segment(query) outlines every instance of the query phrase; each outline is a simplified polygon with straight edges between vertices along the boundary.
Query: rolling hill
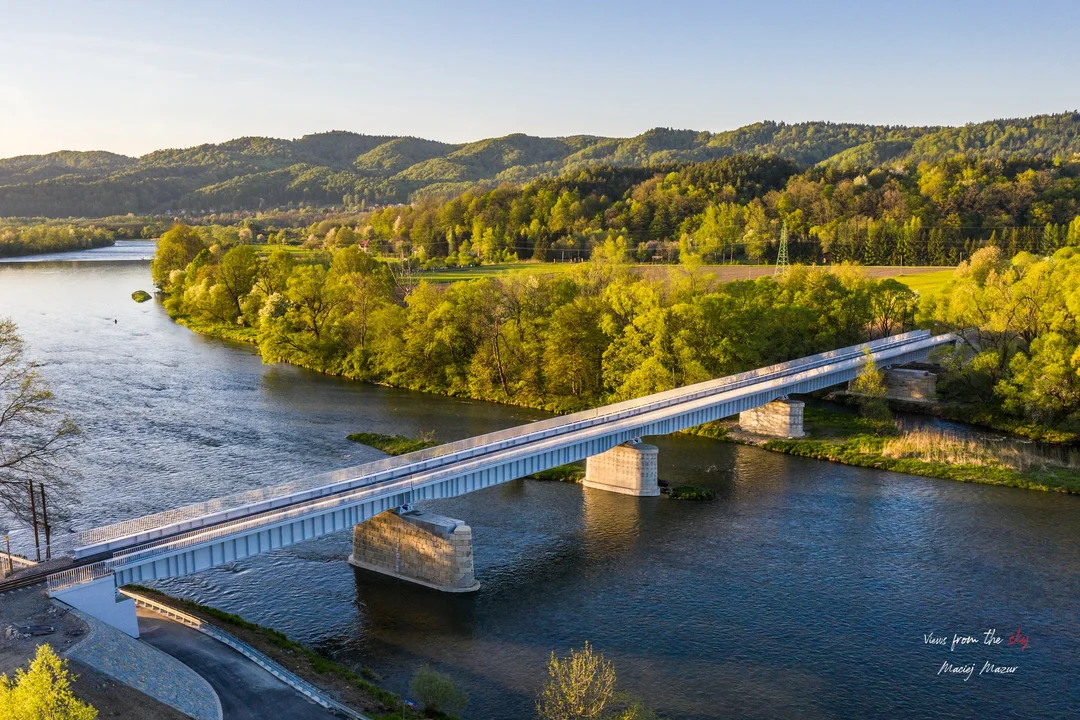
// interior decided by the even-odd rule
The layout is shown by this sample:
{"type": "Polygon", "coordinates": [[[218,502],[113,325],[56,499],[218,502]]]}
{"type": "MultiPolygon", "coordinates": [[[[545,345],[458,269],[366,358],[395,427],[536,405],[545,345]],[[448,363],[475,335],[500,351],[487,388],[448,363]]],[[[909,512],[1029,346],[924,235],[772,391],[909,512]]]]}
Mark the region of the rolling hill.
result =
{"type": "Polygon", "coordinates": [[[1066,161],[1080,160],[1080,113],[1075,112],[948,127],[909,127],[819,122],[796,123],[763,122],[720,133],[656,128],[630,139],[581,136],[546,138],[516,134],[464,144],[451,144],[411,137],[374,136],[338,131],[308,135],[295,140],[251,137],[181,149],[158,150],[137,158],[105,152],[60,152],[0,160],[0,216],[91,217],[127,213],[220,211],[272,207],[301,203],[320,205],[403,203],[420,194],[455,191],[477,183],[519,182],[594,165],[645,166],[707,160],[738,154],[776,155],[806,166],[821,164],[856,168],[904,164],[958,155],[992,158],[1036,157],[1066,161]]]}

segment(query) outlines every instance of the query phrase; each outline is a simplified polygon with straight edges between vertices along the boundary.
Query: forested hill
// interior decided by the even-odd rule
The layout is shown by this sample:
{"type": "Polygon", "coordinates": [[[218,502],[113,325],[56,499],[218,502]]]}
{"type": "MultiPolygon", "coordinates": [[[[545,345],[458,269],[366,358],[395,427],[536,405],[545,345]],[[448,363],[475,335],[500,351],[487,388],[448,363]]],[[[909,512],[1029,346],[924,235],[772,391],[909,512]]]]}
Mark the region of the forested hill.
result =
{"type": "Polygon", "coordinates": [[[294,140],[252,137],[184,149],[160,150],[136,159],[106,152],[62,152],[0,160],[0,216],[97,217],[115,214],[186,211],[199,212],[276,207],[292,204],[352,205],[404,202],[424,193],[451,193],[479,183],[517,182],[597,165],[658,166],[744,154],[777,155],[807,167],[818,164],[852,167],[898,166],[959,155],[982,158],[1035,158],[1068,161],[1080,159],[1080,112],[979,123],[956,128],[883,126],[816,122],[793,124],[763,122],[720,133],[658,128],[629,139],[582,136],[543,138],[517,134],[460,145],[409,137],[371,136],[339,131],[310,135],[294,140]]]}

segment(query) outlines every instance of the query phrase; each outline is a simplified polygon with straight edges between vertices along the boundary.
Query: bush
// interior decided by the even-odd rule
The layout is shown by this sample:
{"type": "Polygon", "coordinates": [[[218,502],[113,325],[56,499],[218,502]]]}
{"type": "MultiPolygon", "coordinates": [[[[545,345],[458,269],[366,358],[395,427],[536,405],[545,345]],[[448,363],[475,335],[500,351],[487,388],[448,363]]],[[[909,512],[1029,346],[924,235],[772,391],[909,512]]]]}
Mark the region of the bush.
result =
{"type": "Polygon", "coordinates": [[[582,650],[571,650],[570,654],[559,659],[552,652],[548,665],[549,680],[541,691],[536,704],[537,713],[541,720],[576,720],[600,718],[614,697],[616,678],[614,666],[600,653],[594,651],[591,645],[587,642],[582,650]]]}
{"type": "Polygon", "coordinates": [[[699,486],[685,485],[672,488],[669,492],[669,497],[678,500],[707,501],[715,499],[716,494],[712,489],[699,486]]]}
{"type": "Polygon", "coordinates": [[[568,464],[533,473],[530,477],[535,480],[544,481],[580,482],[585,473],[584,469],[575,464],[568,464]]]}
{"type": "Polygon", "coordinates": [[[419,438],[410,438],[405,436],[358,432],[347,435],[347,439],[352,441],[370,446],[382,451],[392,456],[396,456],[418,451],[439,445],[440,443],[436,440],[433,432],[422,433],[419,438]]]}
{"type": "Polygon", "coordinates": [[[138,290],[133,292],[131,296],[134,301],[140,303],[145,302],[152,299],[152,295],[144,290],[138,290]]]}
{"type": "Polygon", "coordinates": [[[13,679],[0,674],[0,718],[15,720],[94,720],[99,715],[94,708],[78,700],[71,691],[70,684],[72,679],[65,660],[58,657],[48,644],[38,646],[37,654],[27,670],[18,670],[13,679]]]}
{"type": "Polygon", "coordinates": [[[426,665],[420,667],[413,676],[410,685],[410,690],[428,714],[432,712],[455,715],[460,713],[468,703],[468,698],[465,693],[457,689],[452,679],[447,675],[436,671],[426,665]]]}

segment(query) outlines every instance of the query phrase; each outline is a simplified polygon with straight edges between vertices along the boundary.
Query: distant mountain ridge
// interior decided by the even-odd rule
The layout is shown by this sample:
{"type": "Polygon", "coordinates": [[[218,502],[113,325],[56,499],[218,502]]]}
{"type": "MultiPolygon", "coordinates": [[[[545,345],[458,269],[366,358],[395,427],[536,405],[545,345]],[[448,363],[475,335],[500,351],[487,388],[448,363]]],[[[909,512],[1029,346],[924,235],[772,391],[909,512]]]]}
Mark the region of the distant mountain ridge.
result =
{"type": "Polygon", "coordinates": [[[655,128],[633,138],[610,138],[584,135],[550,138],[514,134],[459,145],[405,136],[373,136],[341,131],[319,133],[292,140],[250,137],[180,149],[159,150],[137,158],[102,151],[82,152],[68,151],[0,159],[0,216],[94,217],[114,214],[187,211],[200,212],[264,208],[302,202],[323,205],[404,202],[422,193],[450,193],[478,183],[521,182],[593,165],[648,166],[709,160],[736,154],[778,155],[804,166],[822,164],[856,168],[904,164],[961,155],[1000,159],[1037,157],[1065,162],[1080,161],[1080,113],[1075,112],[993,121],[957,127],[912,127],[816,122],[790,124],[766,121],[719,133],[655,128]]]}

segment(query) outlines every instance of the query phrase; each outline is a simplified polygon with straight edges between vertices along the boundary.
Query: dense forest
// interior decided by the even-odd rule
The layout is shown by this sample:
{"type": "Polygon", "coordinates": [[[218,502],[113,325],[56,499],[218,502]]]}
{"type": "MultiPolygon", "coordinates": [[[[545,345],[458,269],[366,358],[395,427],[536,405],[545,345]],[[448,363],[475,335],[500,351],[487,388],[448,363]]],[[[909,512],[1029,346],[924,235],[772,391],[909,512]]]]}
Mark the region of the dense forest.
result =
{"type": "Polygon", "coordinates": [[[477,280],[443,285],[403,281],[391,265],[352,245],[334,250],[328,262],[299,260],[285,248],[262,257],[249,245],[207,247],[199,232],[179,225],[162,237],[152,269],[155,282],[166,294],[165,305],[170,314],[196,329],[258,343],[266,362],[289,362],[325,372],[409,388],[559,410],[577,409],[620,398],[629,398],[857,342],[868,335],[894,333],[913,318],[915,295],[898,281],[865,279],[855,271],[831,273],[797,269],[784,278],[717,284],[711,275],[687,268],[666,281],[643,280],[613,256],[599,253],[571,273],[477,280]]]}
{"type": "Polygon", "coordinates": [[[199,213],[307,206],[361,207],[409,202],[428,196],[449,196],[479,184],[523,183],[603,165],[618,167],[664,167],[746,154],[787,159],[799,166],[908,173],[921,162],[954,159],[1008,161],[1018,159],[1038,161],[1043,168],[1075,161],[1080,153],[1080,115],[1076,112],[973,124],[958,128],[882,126],[818,122],[792,124],[764,122],[721,133],[656,128],[633,138],[582,136],[543,138],[517,134],[465,144],[450,144],[409,137],[369,136],[346,132],[321,133],[292,140],[252,137],[184,149],[160,150],[135,158],[103,152],[64,152],[0,160],[0,217],[95,217],[127,213],[199,213]]]}
{"type": "Polygon", "coordinates": [[[1010,257],[1021,251],[1047,254],[1067,245],[1080,245],[1080,163],[1057,164],[1036,160],[980,160],[957,158],[908,167],[862,171],[819,166],[801,173],[792,162],[777,157],[738,156],[662,169],[599,167],[525,184],[473,189],[446,201],[425,200],[375,211],[339,237],[316,234],[308,240],[330,245],[357,242],[380,254],[415,254],[452,265],[520,259],[584,259],[598,244],[615,243],[636,261],[772,262],[780,239],[787,234],[791,259],[809,263],[857,262],[867,265],[955,265],[983,245],[1001,247],[1010,257]]]}
{"type": "Polygon", "coordinates": [[[1010,259],[1000,247],[982,247],[960,265],[944,291],[920,297],[898,281],[869,279],[852,265],[823,272],[797,266],[781,277],[723,283],[692,266],[674,271],[658,282],[633,273],[611,242],[568,273],[508,276],[442,284],[419,281],[354,244],[320,255],[298,256],[282,247],[261,256],[251,244],[213,245],[197,230],[180,224],[163,236],[151,268],[155,283],[163,292],[171,316],[201,332],[257,343],[265,362],[288,362],[324,372],[413,389],[567,411],[635,397],[910,329],[915,323],[957,333],[964,342],[943,360],[948,371],[940,386],[945,398],[975,404],[992,421],[1080,431],[1080,248],[1066,247],[1045,258],[1021,251],[1010,259]]]}

